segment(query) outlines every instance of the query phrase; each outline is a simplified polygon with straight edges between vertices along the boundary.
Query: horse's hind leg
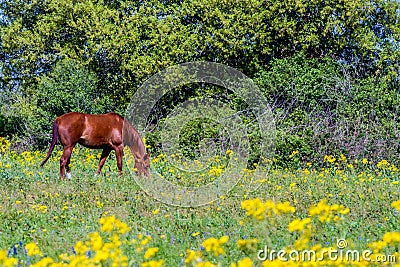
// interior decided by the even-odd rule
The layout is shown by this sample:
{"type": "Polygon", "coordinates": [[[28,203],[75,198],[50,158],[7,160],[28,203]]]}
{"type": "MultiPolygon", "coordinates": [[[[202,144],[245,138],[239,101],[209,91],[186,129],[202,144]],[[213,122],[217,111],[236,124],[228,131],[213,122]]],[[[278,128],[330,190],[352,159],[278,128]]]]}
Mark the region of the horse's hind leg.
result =
{"type": "Polygon", "coordinates": [[[67,171],[69,174],[70,176],[69,169],[69,163],[73,148],[75,147],[73,146],[64,146],[64,150],[60,160],[60,173],[61,179],[64,179],[65,177],[65,169],[67,169],[67,171]]]}
{"type": "Polygon", "coordinates": [[[70,155],[67,160],[65,167],[66,173],[66,178],[71,179],[72,177],[70,169],[70,163],[71,155],[70,155]]]}
{"type": "Polygon", "coordinates": [[[104,148],[101,155],[98,167],[96,172],[95,173],[96,175],[100,174],[102,168],[105,162],[111,151],[111,148],[104,148]]]}

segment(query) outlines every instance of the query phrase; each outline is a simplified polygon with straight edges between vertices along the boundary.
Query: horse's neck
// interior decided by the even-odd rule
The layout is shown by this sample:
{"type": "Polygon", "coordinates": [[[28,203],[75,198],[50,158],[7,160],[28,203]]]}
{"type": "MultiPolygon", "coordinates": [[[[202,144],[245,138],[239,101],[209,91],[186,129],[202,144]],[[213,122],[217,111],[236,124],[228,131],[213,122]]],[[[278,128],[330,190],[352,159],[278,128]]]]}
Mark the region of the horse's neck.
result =
{"type": "Polygon", "coordinates": [[[131,149],[135,152],[134,154],[136,158],[138,156],[142,157],[146,154],[146,150],[143,142],[140,137],[140,136],[137,135],[136,144],[132,145],[131,149]]]}
{"type": "Polygon", "coordinates": [[[143,142],[137,131],[132,127],[129,128],[131,128],[130,131],[131,135],[130,139],[130,143],[129,145],[132,151],[135,158],[142,157],[146,154],[146,150],[143,142]]]}

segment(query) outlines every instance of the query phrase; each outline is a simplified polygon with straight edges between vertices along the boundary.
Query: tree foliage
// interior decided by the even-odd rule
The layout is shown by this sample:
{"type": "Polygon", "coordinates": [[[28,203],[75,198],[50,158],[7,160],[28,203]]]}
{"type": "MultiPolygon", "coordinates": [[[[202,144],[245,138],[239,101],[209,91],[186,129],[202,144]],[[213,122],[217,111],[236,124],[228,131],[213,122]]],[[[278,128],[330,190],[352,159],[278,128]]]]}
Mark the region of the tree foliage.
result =
{"type": "Polygon", "coordinates": [[[38,89],[35,98],[37,98],[38,108],[40,108],[47,113],[50,119],[53,115],[59,116],[72,111],[87,113],[104,113],[108,111],[112,111],[112,104],[109,100],[107,95],[103,95],[97,88],[97,78],[94,73],[90,72],[72,60],[64,60],[59,62],[52,72],[41,78],[38,84],[38,89]]]}
{"type": "Polygon", "coordinates": [[[36,86],[37,77],[51,71],[54,63],[66,58],[72,58],[96,73],[104,90],[116,99],[120,97],[119,105],[124,105],[143,79],[163,68],[172,64],[196,60],[205,60],[225,63],[243,70],[250,76],[261,67],[267,65],[271,59],[290,56],[299,51],[304,51],[308,57],[320,58],[324,56],[364,65],[367,74],[378,72],[395,75],[399,54],[399,4],[395,1],[376,0],[372,1],[359,0],[321,1],[259,1],[213,0],[191,1],[147,1],[143,2],[129,1],[94,1],[90,0],[76,1],[58,0],[46,1],[40,0],[30,1],[17,0],[2,2],[2,9],[9,22],[1,29],[2,50],[8,64],[2,64],[3,72],[8,79],[19,79],[24,92],[36,86]]]}
{"type": "Polygon", "coordinates": [[[277,148],[277,157],[283,162],[291,162],[289,155],[294,151],[301,151],[300,155],[311,162],[322,162],[322,156],[331,154],[338,155],[342,153],[353,158],[371,157],[398,161],[397,155],[400,151],[398,139],[400,133],[398,129],[399,121],[400,92],[399,87],[393,87],[389,84],[381,81],[369,78],[351,78],[352,69],[348,66],[334,62],[331,58],[315,59],[307,59],[304,54],[297,54],[293,57],[274,60],[269,70],[262,70],[256,76],[255,80],[267,98],[271,99],[270,104],[274,112],[278,129],[277,148]]]}

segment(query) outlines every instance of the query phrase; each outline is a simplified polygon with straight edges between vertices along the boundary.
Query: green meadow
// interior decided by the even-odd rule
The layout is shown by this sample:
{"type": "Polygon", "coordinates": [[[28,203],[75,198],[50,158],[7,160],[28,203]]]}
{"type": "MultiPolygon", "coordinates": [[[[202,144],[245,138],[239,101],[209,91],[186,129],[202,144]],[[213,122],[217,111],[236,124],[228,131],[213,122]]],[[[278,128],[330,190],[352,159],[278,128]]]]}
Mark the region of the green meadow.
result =
{"type": "MultiPolygon", "coordinates": [[[[71,158],[72,179],[60,180],[59,175],[60,146],[55,150],[49,161],[43,168],[38,167],[46,152],[35,151],[18,154],[8,148],[9,142],[3,138],[0,159],[0,263],[4,266],[268,266],[278,266],[290,263],[294,266],[353,266],[356,262],[360,266],[380,266],[384,263],[389,266],[399,261],[400,230],[399,217],[399,170],[387,161],[373,162],[370,158],[349,162],[345,156],[326,156],[318,168],[309,163],[303,168],[288,170],[273,168],[263,171],[257,190],[249,191],[245,180],[252,176],[253,171],[247,170],[237,174],[241,179],[233,189],[213,202],[199,207],[185,208],[168,205],[155,200],[138,186],[133,175],[125,168],[124,176],[118,176],[114,156],[108,159],[100,176],[93,176],[100,155],[99,151],[77,148],[71,158]],[[325,251],[344,245],[338,241],[346,243],[344,249],[371,252],[371,259],[331,259],[325,251]],[[303,259],[287,253],[285,259],[272,253],[271,258],[261,259],[259,251],[267,247],[271,250],[301,251],[307,249],[316,250],[316,259],[303,259]]],[[[152,158],[152,169],[168,172],[168,162],[164,156],[152,158]]],[[[207,181],[212,180],[222,172],[212,167],[201,176],[207,181]]],[[[181,174],[175,183],[183,183],[190,180],[194,174],[181,174]]],[[[294,161],[298,155],[295,151],[290,157],[294,161]]]]}

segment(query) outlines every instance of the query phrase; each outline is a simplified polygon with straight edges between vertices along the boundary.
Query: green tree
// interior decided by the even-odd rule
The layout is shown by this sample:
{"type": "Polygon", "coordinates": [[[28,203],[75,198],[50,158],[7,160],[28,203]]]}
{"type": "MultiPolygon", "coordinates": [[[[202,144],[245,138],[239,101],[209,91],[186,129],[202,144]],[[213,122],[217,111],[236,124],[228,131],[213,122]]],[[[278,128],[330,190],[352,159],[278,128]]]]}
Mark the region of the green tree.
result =
{"type": "Polygon", "coordinates": [[[92,72],[90,72],[73,60],[67,59],[57,64],[53,71],[49,73],[45,76],[40,78],[38,85],[38,89],[35,96],[37,99],[37,106],[47,114],[51,118],[73,111],[87,113],[103,113],[112,110],[112,104],[107,95],[105,95],[98,91],[97,86],[97,76],[92,72]]]}

